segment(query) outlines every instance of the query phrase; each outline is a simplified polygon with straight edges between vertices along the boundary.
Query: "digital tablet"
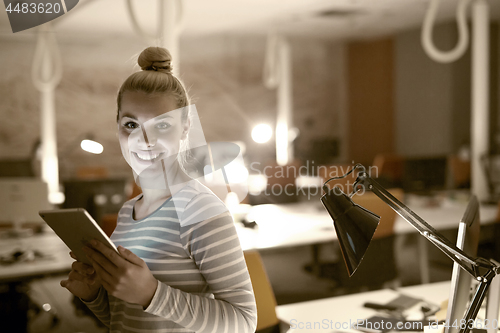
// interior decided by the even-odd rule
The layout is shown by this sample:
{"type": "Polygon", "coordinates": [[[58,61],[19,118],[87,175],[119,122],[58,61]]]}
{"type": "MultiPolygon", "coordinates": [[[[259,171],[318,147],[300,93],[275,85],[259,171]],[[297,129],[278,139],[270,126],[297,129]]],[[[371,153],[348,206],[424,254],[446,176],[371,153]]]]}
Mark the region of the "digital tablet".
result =
{"type": "Polygon", "coordinates": [[[64,209],[39,211],[39,214],[49,226],[63,241],[71,250],[80,261],[90,265],[90,262],[82,248],[91,240],[95,239],[101,242],[118,253],[117,248],[105,233],[86,210],[82,208],[75,208],[73,209],[64,209]]]}

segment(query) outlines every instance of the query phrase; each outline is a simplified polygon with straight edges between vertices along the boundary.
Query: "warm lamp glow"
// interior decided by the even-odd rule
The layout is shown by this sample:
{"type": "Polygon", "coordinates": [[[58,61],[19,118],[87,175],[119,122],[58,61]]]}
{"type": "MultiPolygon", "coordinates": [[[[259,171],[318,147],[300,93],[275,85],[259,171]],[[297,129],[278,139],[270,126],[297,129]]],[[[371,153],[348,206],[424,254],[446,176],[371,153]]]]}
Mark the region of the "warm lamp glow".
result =
{"type": "Polygon", "coordinates": [[[232,183],[243,183],[247,181],[249,173],[247,168],[243,165],[237,162],[238,161],[234,161],[225,166],[224,168],[229,182],[232,183]]]}
{"type": "Polygon", "coordinates": [[[254,174],[248,176],[248,189],[250,194],[253,195],[258,195],[262,193],[266,188],[267,184],[268,181],[266,176],[261,174],[254,174]]]}
{"type": "Polygon", "coordinates": [[[81,148],[86,151],[90,153],[97,154],[101,154],[103,151],[103,146],[99,143],[95,141],[86,139],[81,141],[81,148]]]}
{"type": "Polygon", "coordinates": [[[64,203],[65,199],[65,197],[64,193],[60,192],[52,192],[54,193],[49,193],[48,200],[50,203],[55,205],[64,203]]]}
{"type": "Polygon", "coordinates": [[[256,126],[252,129],[251,135],[253,140],[258,143],[264,143],[270,140],[272,136],[272,129],[269,125],[265,124],[260,124],[256,126]]]}

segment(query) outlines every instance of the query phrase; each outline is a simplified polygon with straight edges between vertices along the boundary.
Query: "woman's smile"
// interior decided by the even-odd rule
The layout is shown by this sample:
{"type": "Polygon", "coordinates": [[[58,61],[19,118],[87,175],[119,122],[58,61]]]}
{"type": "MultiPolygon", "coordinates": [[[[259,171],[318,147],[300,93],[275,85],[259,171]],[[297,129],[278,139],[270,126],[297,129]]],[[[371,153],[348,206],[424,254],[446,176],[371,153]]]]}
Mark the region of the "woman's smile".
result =
{"type": "Polygon", "coordinates": [[[135,152],[135,151],[133,152],[140,160],[145,161],[152,161],[161,159],[159,157],[163,156],[164,153],[162,152],[135,152]]]}
{"type": "Polygon", "coordinates": [[[157,152],[147,151],[145,152],[132,152],[133,154],[137,159],[137,160],[147,162],[155,162],[159,160],[164,156],[164,152],[157,152]]]}

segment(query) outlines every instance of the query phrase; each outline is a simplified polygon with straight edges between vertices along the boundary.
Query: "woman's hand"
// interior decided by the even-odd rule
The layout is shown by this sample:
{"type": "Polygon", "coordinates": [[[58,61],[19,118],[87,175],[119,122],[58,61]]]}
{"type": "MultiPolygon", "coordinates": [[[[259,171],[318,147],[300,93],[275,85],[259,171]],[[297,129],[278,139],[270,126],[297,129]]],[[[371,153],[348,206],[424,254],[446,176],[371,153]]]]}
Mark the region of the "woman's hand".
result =
{"type": "Polygon", "coordinates": [[[95,279],[97,278],[95,270],[93,267],[79,261],[77,259],[71,251],[70,254],[71,257],[76,260],[72,265],[72,269],[68,276],[68,279],[60,281],[60,285],[66,288],[74,295],[86,301],[92,301],[97,297],[99,289],[102,285],[95,279]]]}
{"type": "Polygon", "coordinates": [[[118,248],[120,255],[100,242],[93,239],[90,243],[91,247],[84,247],[87,256],[91,261],[94,268],[103,286],[108,292],[108,294],[128,302],[142,305],[144,309],[148,307],[153,297],[157,287],[157,280],[152,274],[145,262],[129,250],[119,246],[118,248]]]}

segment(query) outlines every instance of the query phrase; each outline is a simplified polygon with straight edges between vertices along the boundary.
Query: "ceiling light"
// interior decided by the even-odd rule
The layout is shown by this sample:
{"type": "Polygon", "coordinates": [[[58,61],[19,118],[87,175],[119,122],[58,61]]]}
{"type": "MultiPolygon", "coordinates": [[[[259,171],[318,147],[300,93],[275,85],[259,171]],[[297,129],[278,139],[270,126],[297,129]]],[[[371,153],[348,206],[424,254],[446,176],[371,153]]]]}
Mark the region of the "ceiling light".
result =
{"type": "Polygon", "coordinates": [[[260,124],[256,126],[252,129],[251,135],[253,140],[258,143],[264,143],[270,140],[272,136],[272,129],[269,125],[265,124],[260,124]]]}
{"type": "Polygon", "coordinates": [[[103,145],[95,141],[87,139],[85,139],[81,141],[81,148],[86,151],[90,153],[97,154],[101,154],[103,151],[103,145]]]}

